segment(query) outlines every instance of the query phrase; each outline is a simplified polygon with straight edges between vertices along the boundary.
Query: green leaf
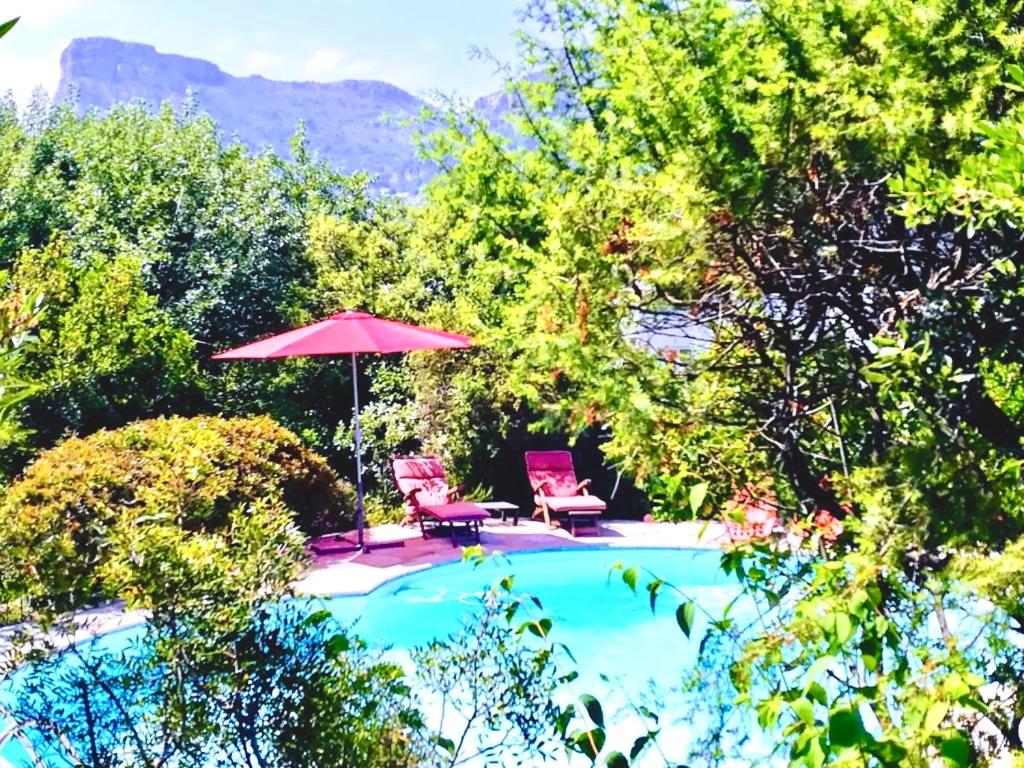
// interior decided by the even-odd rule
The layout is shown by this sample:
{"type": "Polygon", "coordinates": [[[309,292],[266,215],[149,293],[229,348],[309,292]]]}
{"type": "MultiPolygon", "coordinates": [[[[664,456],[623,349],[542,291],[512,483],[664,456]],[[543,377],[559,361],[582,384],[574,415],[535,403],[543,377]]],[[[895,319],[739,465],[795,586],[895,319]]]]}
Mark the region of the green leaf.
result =
{"type": "Polygon", "coordinates": [[[638,577],[638,569],[633,567],[626,569],[622,572],[622,581],[627,584],[634,593],[636,592],[636,588],[638,577]]]}
{"type": "Polygon", "coordinates": [[[949,703],[945,701],[936,701],[928,708],[923,727],[925,734],[931,734],[941,724],[949,710],[949,703]]]}
{"type": "Polygon", "coordinates": [[[599,701],[593,695],[585,694],[580,697],[580,701],[591,720],[597,725],[603,727],[604,723],[603,711],[599,701]]]}
{"type": "Polygon", "coordinates": [[[336,658],[351,648],[351,643],[348,637],[342,634],[336,634],[329,638],[325,643],[325,650],[329,658],[336,658]]]}
{"type": "Polygon", "coordinates": [[[697,516],[706,498],[709,486],[706,482],[702,482],[696,484],[689,489],[689,503],[690,509],[694,517],[697,516]]]}
{"type": "Polygon", "coordinates": [[[609,768],[629,768],[629,762],[625,756],[620,752],[615,751],[609,754],[605,760],[605,765],[609,768]]]}
{"type": "Polygon", "coordinates": [[[590,730],[576,733],[570,738],[570,745],[583,754],[592,760],[596,759],[604,745],[606,737],[603,728],[595,728],[590,730]]]}
{"type": "Polygon", "coordinates": [[[858,712],[847,709],[841,709],[831,713],[829,720],[829,741],[831,745],[839,747],[851,747],[861,743],[867,735],[860,716],[858,712]]]}
{"type": "Polygon", "coordinates": [[[812,663],[806,674],[804,683],[806,691],[814,683],[830,668],[835,664],[835,657],[828,655],[819,658],[812,663]]]}
{"type": "Polygon", "coordinates": [[[988,714],[990,711],[990,707],[986,704],[975,697],[965,696],[959,700],[959,703],[969,707],[984,714],[988,714]]]}
{"type": "Polygon", "coordinates": [[[551,620],[543,617],[542,619],[529,621],[520,626],[519,632],[528,631],[538,637],[544,638],[549,634],[552,624],[551,620]]]}
{"type": "Polygon", "coordinates": [[[568,704],[559,714],[555,721],[555,729],[564,739],[570,723],[575,716],[575,708],[572,704],[568,704]]]}
{"type": "Polygon", "coordinates": [[[880,52],[885,50],[886,45],[889,35],[888,31],[885,26],[877,25],[868,30],[865,34],[862,39],[864,46],[880,52]]]}
{"type": "Polygon", "coordinates": [[[511,601],[508,605],[505,610],[505,616],[506,622],[511,623],[517,612],[520,607],[520,603],[517,601],[511,601]]]}
{"type": "Polygon", "coordinates": [[[655,579],[647,584],[647,589],[649,593],[649,602],[652,613],[655,611],[655,606],[658,593],[661,587],[664,583],[662,579],[655,579]]]}
{"type": "Polygon", "coordinates": [[[956,734],[946,739],[940,745],[940,754],[945,760],[958,768],[968,766],[970,758],[970,746],[966,739],[960,734],[956,734]]]}
{"type": "Polygon", "coordinates": [[[807,698],[801,697],[791,702],[790,705],[796,715],[805,723],[813,726],[816,722],[813,705],[807,698]]]}
{"type": "Polygon", "coordinates": [[[657,714],[647,707],[643,705],[639,705],[637,708],[640,714],[656,723],[658,722],[659,718],[657,714]]]}
{"type": "Polygon", "coordinates": [[[453,740],[436,734],[432,739],[434,743],[449,755],[454,756],[455,752],[456,746],[453,740]]]}
{"type": "Polygon", "coordinates": [[[845,613],[837,613],[835,617],[835,640],[839,645],[843,645],[849,640],[853,633],[853,624],[849,615],[845,613]]]}
{"type": "Polygon", "coordinates": [[[632,745],[629,756],[631,760],[635,760],[652,740],[656,734],[656,732],[648,732],[648,733],[637,738],[632,745]]]}
{"type": "Polygon", "coordinates": [[[676,619],[679,626],[685,635],[689,638],[694,624],[696,608],[695,604],[691,601],[686,601],[678,606],[676,613],[676,619]]]}
{"type": "Polygon", "coordinates": [[[322,609],[312,613],[304,620],[303,625],[308,627],[324,623],[332,618],[332,614],[326,609],[322,609]]]}
{"type": "Polygon", "coordinates": [[[885,740],[870,741],[863,747],[866,751],[875,756],[884,764],[889,765],[899,765],[907,754],[907,749],[900,743],[892,739],[883,739],[885,740]]]}
{"type": "Polygon", "coordinates": [[[471,562],[475,568],[479,566],[486,560],[486,552],[480,544],[464,547],[462,553],[462,558],[463,562],[471,562]]]}
{"type": "Polygon", "coordinates": [[[823,706],[827,706],[827,693],[824,687],[817,683],[812,683],[805,689],[804,694],[806,696],[813,702],[815,702],[823,706]]]}
{"type": "Polygon", "coordinates": [[[11,31],[18,22],[20,17],[15,18],[1,24],[0,25],[0,38],[4,37],[7,33],[11,31]]]}

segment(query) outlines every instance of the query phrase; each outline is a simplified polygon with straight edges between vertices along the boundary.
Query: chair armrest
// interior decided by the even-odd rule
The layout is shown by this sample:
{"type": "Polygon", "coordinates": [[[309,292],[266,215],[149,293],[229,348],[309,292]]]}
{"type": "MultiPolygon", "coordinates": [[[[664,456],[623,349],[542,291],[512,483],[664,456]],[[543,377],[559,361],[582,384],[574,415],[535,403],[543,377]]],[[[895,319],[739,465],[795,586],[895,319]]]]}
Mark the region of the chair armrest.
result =
{"type": "Polygon", "coordinates": [[[548,485],[549,480],[543,480],[532,486],[532,490],[535,495],[544,495],[543,491],[548,485]]]}
{"type": "Polygon", "coordinates": [[[446,495],[449,500],[457,500],[461,494],[463,487],[460,483],[448,490],[446,495]]]}
{"type": "Polygon", "coordinates": [[[403,500],[408,503],[414,506],[418,506],[418,502],[415,496],[423,489],[419,488],[415,488],[408,491],[403,494],[403,500]]]}
{"type": "Polygon", "coordinates": [[[588,487],[591,483],[591,479],[585,479],[578,483],[575,490],[577,494],[581,491],[588,487]]]}

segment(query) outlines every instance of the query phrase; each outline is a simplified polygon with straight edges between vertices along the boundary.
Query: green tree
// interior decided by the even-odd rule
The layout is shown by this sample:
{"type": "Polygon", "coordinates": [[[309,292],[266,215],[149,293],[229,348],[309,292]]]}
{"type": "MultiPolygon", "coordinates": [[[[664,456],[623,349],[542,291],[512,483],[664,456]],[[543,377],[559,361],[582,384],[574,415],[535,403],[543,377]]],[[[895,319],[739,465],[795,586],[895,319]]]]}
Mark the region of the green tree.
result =
{"type": "Polygon", "coordinates": [[[349,223],[366,218],[378,203],[367,196],[365,175],[342,177],[312,159],[297,136],[292,161],[226,141],[213,123],[190,104],[179,115],[166,105],[154,114],[138,103],[80,116],[70,107],[36,104],[21,121],[13,105],[0,107],[0,268],[9,268],[4,294],[50,292],[55,300],[27,366],[43,386],[25,404],[24,425],[35,433],[22,452],[6,458],[17,469],[36,448],[49,446],[68,431],[80,434],[150,416],[194,412],[273,413],[334,459],[343,459],[347,452],[332,443],[338,421],[351,410],[347,374],[336,366],[316,361],[281,362],[271,366],[227,366],[207,360],[214,351],[293,326],[335,309],[311,292],[317,273],[309,251],[309,223],[329,214],[349,223]]]}
{"type": "Polygon", "coordinates": [[[1017,569],[1023,524],[1020,484],[1021,256],[1016,219],[1021,13],[1020,3],[888,2],[554,0],[530,6],[541,35],[525,39],[521,65],[531,76],[509,82],[524,140],[514,145],[470,116],[455,115],[432,149],[450,168],[428,193],[428,208],[465,212],[448,240],[470,277],[459,294],[481,314],[512,390],[558,426],[579,429],[598,423],[609,430],[606,455],[676,502],[659,505],[662,515],[719,514],[738,493],[771,499],[786,522],[806,529],[815,516],[844,520],[845,534],[834,547],[813,536],[818,559],[795,559],[766,547],[726,558],[766,608],[765,625],[739,645],[736,688],[789,750],[794,763],[924,764],[936,754],[957,765],[1020,749],[1021,658],[1016,650],[1023,612],[1005,577],[1017,569]],[[968,613],[979,622],[976,633],[954,630],[968,613]],[[969,736],[975,725],[996,734],[989,743],[969,736]],[[972,602],[980,595],[998,607],[988,613],[972,602]],[[804,687],[827,672],[830,685],[804,687]]]}

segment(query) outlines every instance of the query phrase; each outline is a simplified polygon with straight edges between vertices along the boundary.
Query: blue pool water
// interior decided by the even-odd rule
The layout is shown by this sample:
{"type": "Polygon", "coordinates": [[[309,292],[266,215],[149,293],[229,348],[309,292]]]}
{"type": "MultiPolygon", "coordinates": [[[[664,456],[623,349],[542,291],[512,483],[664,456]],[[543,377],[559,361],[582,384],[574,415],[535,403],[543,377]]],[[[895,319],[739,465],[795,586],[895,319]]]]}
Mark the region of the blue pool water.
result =
{"type": "MultiPolygon", "coordinates": [[[[640,548],[580,549],[517,553],[504,558],[490,558],[481,565],[457,563],[435,567],[388,582],[368,595],[336,597],[324,603],[334,616],[347,623],[352,622],[356,632],[374,644],[404,651],[456,632],[476,603],[474,598],[503,576],[514,575],[514,591],[538,597],[553,624],[551,639],[568,647],[578,663],[579,678],[564,693],[565,704],[585,693],[596,695],[602,702],[609,727],[609,747],[628,753],[634,739],[647,729],[632,705],[645,704],[661,714],[659,742],[673,764],[688,763],[690,746],[713,725],[702,716],[693,714],[692,701],[708,692],[680,689],[697,664],[697,649],[710,616],[717,618],[741,592],[735,581],[720,570],[720,551],[640,548]],[[701,607],[690,639],[681,632],[674,615],[681,598],[669,584],[701,607]],[[667,582],[652,612],[645,585],[655,576],[667,582]],[[640,573],[635,594],[622,579],[622,568],[636,567],[640,573]]],[[[763,757],[770,749],[755,740],[745,746],[744,755],[763,757]]],[[[752,614],[752,605],[739,601],[730,614],[740,620],[752,614]]],[[[665,760],[652,753],[644,764],[665,765],[665,760]]]]}
{"type": "Polygon", "coordinates": [[[669,680],[669,670],[682,670],[693,656],[674,618],[678,600],[667,587],[652,612],[644,585],[654,575],[679,588],[704,607],[720,609],[739,592],[734,580],[721,572],[719,551],[667,549],[606,548],[542,551],[489,558],[480,566],[462,562],[439,566],[390,581],[367,595],[335,597],[326,601],[326,607],[340,620],[353,623],[356,632],[372,643],[408,649],[455,632],[472,609],[475,597],[504,575],[513,575],[515,592],[537,596],[542,602],[545,615],[553,621],[552,639],[567,644],[578,658],[600,660],[604,673],[635,679],[669,680]],[[639,568],[640,576],[636,595],[623,581],[616,565],[639,568]]]}
{"type": "MultiPolygon", "coordinates": [[[[630,704],[646,703],[669,716],[662,721],[662,742],[669,758],[683,762],[692,738],[711,725],[700,720],[672,718],[670,714],[686,715],[685,699],[701,693],[679,691],[680,684],[696,662],[696,648],[709,614],[717,617],[738,594],[738,586],[720,570],[720,552],[680,549],[582,548],[525,553],[489,558],[479,565],[460,562],[435,567],[390,581],[368,594],[338,596],[322,600],[325,608],[373,645],[390,648],[398,654],[456,632],[478,604],[477,597],[500,577],[514,575],[514,591],[538,597],[553,624],[552,639],[567,646],[579,664],[581,675],[564,694],[571,699],[588,692],[601,698],[611,727],[609,745],[627,752],[641,725],[630,704]],[[668,588],[670,583],[701,606],[693,636],[687,640],[676,623],[675,610],[680,598],[668,588]],[[655,575],[667,582],[652,613],[644,585],[655,575]],[[625,584],[617,567],[638,567],[640,574],[636,594],[625,584]]],[[[96,640],[111,650],[125,648],[138,634],[138,630],[125,630],[96,640]]],[[[15,742],[0,745],[0,756],[15,765],[24,764],[24,753],[15,742]]],[[[741,603],[733,615],[746,612],[741,603]]]]}

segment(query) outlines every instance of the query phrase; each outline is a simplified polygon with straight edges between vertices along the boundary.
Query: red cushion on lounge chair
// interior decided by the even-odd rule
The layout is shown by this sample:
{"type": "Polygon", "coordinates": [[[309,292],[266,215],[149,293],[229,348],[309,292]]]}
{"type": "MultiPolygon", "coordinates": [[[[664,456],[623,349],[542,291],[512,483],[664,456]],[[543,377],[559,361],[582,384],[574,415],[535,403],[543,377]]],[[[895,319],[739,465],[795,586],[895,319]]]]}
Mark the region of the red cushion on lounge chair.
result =
{"type": "Polygon", "coordinates": [[[577,490],[577,480],[574,470],[572,457],[570,451],[527,451],[525,457],[528,477],[531,487],[535,489],[543,483],[543,493],[548,497],[576,496],[577,490]]]}
{"type": "Polygon", "coordinates": [[[550,511],[572,514],[576,512],[600,512],[606,510],[606,503],[598,497],[590,495],[580,495],[576,496],[544,497],[536,496],[535,500],[538,505],[545,503],[550,511]]]}
{"type": "Polygon", "coordinates": [[[427,505],[418,507],[419,512],[441,522],[458,522],[480,520],[490,520],[490,514],[482,508],[471,502],[454,502],[446,504],[427,505]]]}
{"type": "Polygon", "coordinates": [[[449,487],[443,466],[436,456],[417,457],[411,456],[395,458],[392,463],[397,486],[402,494],[408,494],[415,490],[415,503],[406,505],[408,511],[413,511],[416,506],[425,505],[443,505],[447,503],[449,487]]]}

